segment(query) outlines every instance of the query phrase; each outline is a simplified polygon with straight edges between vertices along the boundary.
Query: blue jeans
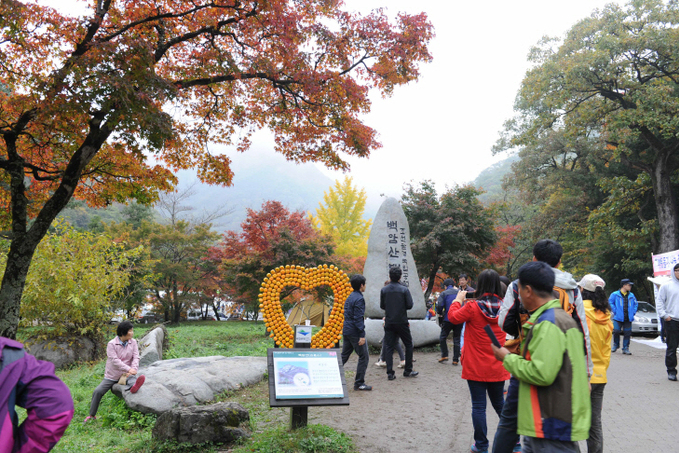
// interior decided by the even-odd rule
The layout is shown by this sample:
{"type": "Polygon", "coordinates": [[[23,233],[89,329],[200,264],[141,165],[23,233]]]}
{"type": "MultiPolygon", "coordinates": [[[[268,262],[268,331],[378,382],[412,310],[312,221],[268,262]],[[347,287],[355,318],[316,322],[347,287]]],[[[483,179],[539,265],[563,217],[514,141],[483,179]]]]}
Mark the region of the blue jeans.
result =
{"type": "Polygon", "coordinates": [[[620,334],[622,330],[623,336],[623,344],[622,348],[624,352],[629,349],[630,340],[631,334],[631,322],[621,322],[613,320],[614,327],[613,336],[613,348],[618,350],[620,341],[620,334]]]}
{"type": "Polygon", "coordinates": [[[504,399],[503,395],[504,389],[504,381],[491,382],[487,382],[468,380],[472,403],[472,419],[474,430],[474,437],[476,448],[480,450],[487,450],[489,446],[489,442],[487,438],[486,407],[486,392],[488,395],[492,405],[499,416],[501,414],[504,403],[504,399]]]}
{"type": "Polygon", "coordinates": [[[518,408],[519,380],[512,376],[510,379],[507,393],[503,408],[501,413],[494,440],[492,453],[511,453],[519,440],[519,436],[517,432],[518,408]]]}
{"type": "Polygon", "coordinates": [[[441,324],[441,329],[439,341],[440,341],[441,357],[448,357],[449,353],[447,342],[447,338],[452,330],[453,333],[453,340],[454,344],[453,357],[453,361],[459,361],[461,348],[461,335],[463,324],[454,324],[444,320],[441,324]]]}

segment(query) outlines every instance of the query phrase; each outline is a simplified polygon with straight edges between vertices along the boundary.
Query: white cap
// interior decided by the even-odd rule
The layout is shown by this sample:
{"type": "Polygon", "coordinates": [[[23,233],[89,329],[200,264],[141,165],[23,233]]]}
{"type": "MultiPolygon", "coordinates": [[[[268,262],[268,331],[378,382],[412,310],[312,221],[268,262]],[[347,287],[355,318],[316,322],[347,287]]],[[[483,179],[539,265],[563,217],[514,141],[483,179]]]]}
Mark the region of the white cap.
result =
{"type": "Polygon", "coordinates": [[[603,289],[605,286],[605,282],[602,278],[597,275],[593,274],[586,274],[578,284],[581,287],[585,290],[592,292],[594,292],[597,286],[603,289]]]}

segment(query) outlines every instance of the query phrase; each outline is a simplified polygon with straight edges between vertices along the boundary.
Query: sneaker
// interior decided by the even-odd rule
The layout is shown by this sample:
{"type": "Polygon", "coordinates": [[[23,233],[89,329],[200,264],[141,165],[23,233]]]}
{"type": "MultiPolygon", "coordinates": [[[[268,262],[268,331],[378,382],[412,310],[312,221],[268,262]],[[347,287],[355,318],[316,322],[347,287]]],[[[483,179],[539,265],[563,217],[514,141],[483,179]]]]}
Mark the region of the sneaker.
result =
{"type": "Polygon", "coordinates": [[[407,374],[404,371],[404,377],[415,377],[420,374],[416,371],[411,371],[411,372],[407,374]]]}
{"type": "Polygon", "coordinates": [[[137,378],[135,383],[130,390],[131,393],[137,393],[137,392],[144,383],[145,381],[145,377],[146,376],[142,375],[137,378]]]}
{"type": "Polygon", "coordinates": [[[398,368],[404,368],[405,366],[405,362],[406,364],[405,360],[404,360],[400,362],[398,366],[398,368]]]}
{"type": "Polygon", "coordinates": [[[632,355],[632,353],[627,349],[623,349],[622,353],[626,355],[632,355]]]}
{"type": "Polygon", "coordinates": [[[611,351],[613,353],[617,351],[618,347],[616,346],[612,346],[611,351]]]}
{"type": "Polygon", "coordinates": [[[475,444],[474,443],[471,447],[471,452],[478,453],[488,453],[488,449],[481,449],[477,448],[475,444]]]}
{"type": "Polygon", "coordinates": [[[668,379],[671,381],[677,381],[677,372],[675,371],[673,372],[668,372],[668,379]]]}
{"type": "Polygon", "coordinates": [[[396,379],[395,374],[388,374],[388,380],[390,380],[391,381],[396,379]]]}
{"type": "Polygon", "coordinates": [[[441,363],[448,361],[448,357],[440,357],[442,358],[438,359],[438,362],[441,363]]]}
{"type": "Polygon", "coordinates": [[[512,453],[521,453],[522,451],[522,447],[520,443],[521,442],[517,442],[517,443],[514,448],[513,447],[512,453]]]}
{"type": "Polygon", "coordinates": [[[375,363],[375,366],[382,367],[382,368],[386,368],[386,362],[381,360],[377,360],[379,361],[375,363]]]}
{"type": "Polygon", "coordinates": [[[372,389],[372,387],[368,385],[364,384],[361,385],[357,387],[354,387],[354,390],[359,391],[371,391],[372,389]]]}
{"type": "Polygon", "coordinates": [[[87,424],[89,422],[98,420],[96,418],[96,416],[89,416],[89,415],[84,419],[83,424],[87,424]]]}
{"type": "Polygon", "coordinates": [[[457,366],[459,363],[459,361],[457,360],[453,360],[452,363],[452,365],[457,366]]]}

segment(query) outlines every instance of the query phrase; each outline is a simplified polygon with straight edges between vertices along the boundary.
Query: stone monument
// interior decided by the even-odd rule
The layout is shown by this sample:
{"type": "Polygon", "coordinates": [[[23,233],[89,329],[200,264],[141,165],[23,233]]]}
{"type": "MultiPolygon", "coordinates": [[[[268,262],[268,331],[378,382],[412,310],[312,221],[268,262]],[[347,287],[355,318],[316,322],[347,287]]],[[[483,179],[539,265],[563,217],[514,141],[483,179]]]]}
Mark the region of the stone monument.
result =
{"type": "Polygon", "coordinates": [[[370,318],[382,318],[385,314],[380,308],[380,290],[389,279],[389,268],[398,266],[402,271],[401,283],[408,287],[413,299],[413,308],[407,312],[410,319],[424,319],[427,310],[422,289],[410,247],[410,233],[408,223],[404,212],[399,202],[394,198],[387,198],[380,207],[373,222],[368,242],[368,252],[363,274],[366,279],[366,290],[364,295],[366,302],[366,316],[370,318]]]}
{"type": "Polygon", "coordinates": [[[368,253],[363,274],[366,279],[366,289],[364,295],[366,303],[366,317],[373,318],[366,320],[366,336],[369,344],[377,346],[383,335],[381,320],[384,316],[384,312],[380,307],[380,290],[389,279],[389,268],[398,266],[402,271],[401,283],[408,287],[413,299],[413,308],[407,312],[411,323],[411,331],[415,347],[437,342],[440,330],[436,322],[424,320],[427,310],[420,282],[410,246],[410,234],[408,222],[399,201],[394,198],[387,198],[380,207],[373,222],[368,242],[368,253]]]}

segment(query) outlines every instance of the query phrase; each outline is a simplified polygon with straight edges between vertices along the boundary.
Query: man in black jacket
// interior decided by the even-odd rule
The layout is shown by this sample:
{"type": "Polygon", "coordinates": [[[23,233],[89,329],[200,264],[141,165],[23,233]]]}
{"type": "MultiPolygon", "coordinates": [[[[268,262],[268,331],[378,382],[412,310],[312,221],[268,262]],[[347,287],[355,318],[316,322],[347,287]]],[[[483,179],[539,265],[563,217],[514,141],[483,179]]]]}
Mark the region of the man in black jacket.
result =
{"type": "Polygon", "coordinates": [[[395,380],[395,374],[393,368],[393,351],[398,338],[402,340],[406,350],[405,356],[406,362],[403,375],[406,377],[416,377],[419,373],[413,370],[413,344],[407,315],[407,311],[413,307],[413,302],[412,297],[407,287],[399,283],[402,273],[401,268],[395,267],[389,270],[390,283],[382,288],[380,294],[380,308],[385,311],[385,323],[384,327],[385,333],[385,357],[387,368],[388,380],[395,380]]]}
{"type": "Polygon", "coordinates": [[[344,305],[343,347],[341,355],[343,365],[347,362],[352,352],[355,351],[359,357],[353,390],[369,391],[373,388],[364,382],[365,375],[369,361],[369,354],[365,337],[365,326],[364,322],[365,308],[365,301],[362,294],[365,290],[366,280],[364,276],[357,274],[350,278],[351,285],[354,290],[348,297],[344,305]]]}

